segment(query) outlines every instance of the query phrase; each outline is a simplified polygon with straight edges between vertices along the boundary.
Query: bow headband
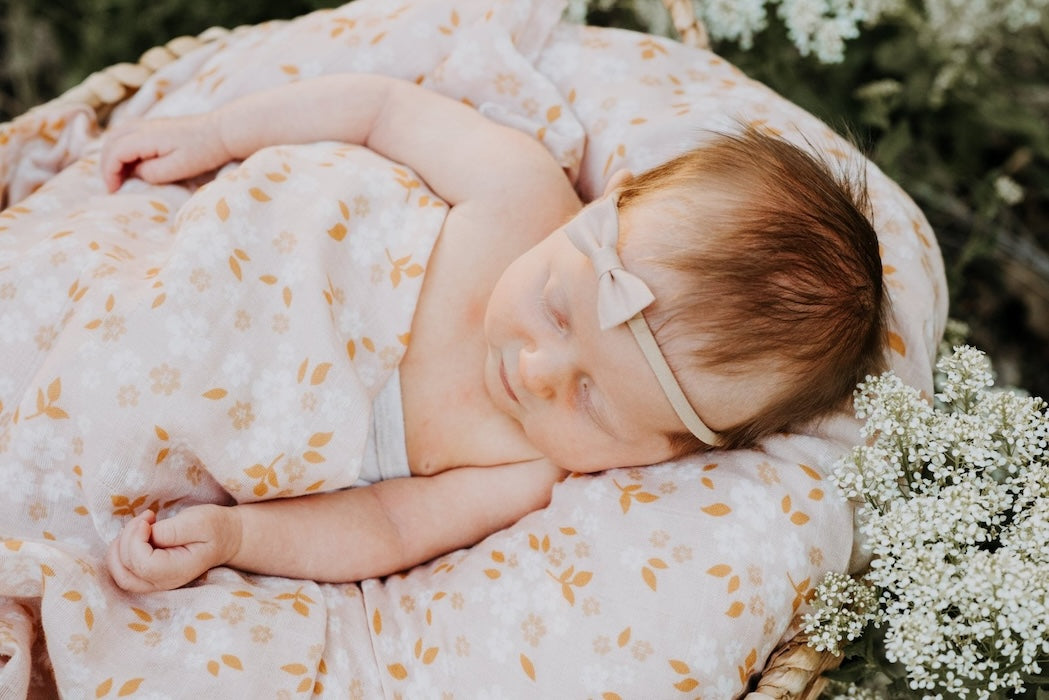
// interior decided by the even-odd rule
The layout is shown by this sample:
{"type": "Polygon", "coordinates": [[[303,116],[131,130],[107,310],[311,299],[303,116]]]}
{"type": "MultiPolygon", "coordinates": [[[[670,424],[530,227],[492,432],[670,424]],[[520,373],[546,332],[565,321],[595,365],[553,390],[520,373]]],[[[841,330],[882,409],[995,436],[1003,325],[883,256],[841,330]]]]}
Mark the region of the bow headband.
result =
{"type": "Polygon", "coordinates": [[[603,330],[627,323],[675,412],[692,434],[708,445],[715,446],[720,444],[720,437],[705,425],[689,402],[668,364],[641,312],[654,301],[655,297],[645,282],[624,268],[617,248],[619,237],[617,194],[613,193],[587,207],[563,228],[574,246],[589,258],[598,278],[597,300],[599,326],[603,330]]]}

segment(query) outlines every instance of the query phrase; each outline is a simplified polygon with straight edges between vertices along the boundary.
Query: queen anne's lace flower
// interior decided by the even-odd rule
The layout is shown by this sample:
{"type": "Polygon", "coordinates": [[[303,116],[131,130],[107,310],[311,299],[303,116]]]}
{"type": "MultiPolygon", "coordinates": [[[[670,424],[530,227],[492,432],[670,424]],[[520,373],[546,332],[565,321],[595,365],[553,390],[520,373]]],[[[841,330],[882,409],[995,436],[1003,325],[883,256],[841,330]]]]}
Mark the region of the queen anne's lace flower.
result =
{"type": "Polygon", "coordinates": [[[881,634],[886,660],[905,667],[909,689],[920,697],[990,698],[1024,690],[1028,678],[1043,672],[1041,663],[1049,654],[1049,421],[1043,399],[994,390],[990,364],[980,351],[962,346],[937,364],[940,385],[935,408],[891,373],[869,379],[858,388],[855,404],[858,417],[867,419],[862,434],[868,440],[836,465],[834,478],[847,496],[864,501],[868,509],[861,521],[861,532],[873,557],[868,571],[857,580],[831,575],[818,587],[813,613],[806,617],[806,629],[815,648],[835,650],[864,632],[881,634]]]}

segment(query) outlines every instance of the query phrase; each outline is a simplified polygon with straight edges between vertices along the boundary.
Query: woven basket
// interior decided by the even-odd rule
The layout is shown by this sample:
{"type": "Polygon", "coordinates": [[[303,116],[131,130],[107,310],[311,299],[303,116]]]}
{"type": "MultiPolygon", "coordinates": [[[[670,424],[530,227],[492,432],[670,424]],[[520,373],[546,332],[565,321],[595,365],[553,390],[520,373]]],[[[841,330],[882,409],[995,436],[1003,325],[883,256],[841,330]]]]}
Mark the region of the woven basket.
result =
{"type": "MultiPolygon", "coordinates": [[[[94,109],[101,124],[105,123],[113,107],[134,94],[156,70],[207,43],[250,28],[241,26],[232,30],[213,26],[196,36],[181,36],[148,50],[134,63],[116,63],[92,74],[79,84],[52,100],[49,104],[64,103],[86,104],[94,109]]],[[[799,634],[775,650],[752,691],[745,696],[745,700],[816,700],[826,682],[821,677],[822,672],[837,666],[841,659],[827,653],[819,653],[806,645],[804,635],[799,634]]],[[[695,14],[693,0],[662,0],[680,39],[686,45],[709,49],[709,40],[705,27],[695,14]]]]}

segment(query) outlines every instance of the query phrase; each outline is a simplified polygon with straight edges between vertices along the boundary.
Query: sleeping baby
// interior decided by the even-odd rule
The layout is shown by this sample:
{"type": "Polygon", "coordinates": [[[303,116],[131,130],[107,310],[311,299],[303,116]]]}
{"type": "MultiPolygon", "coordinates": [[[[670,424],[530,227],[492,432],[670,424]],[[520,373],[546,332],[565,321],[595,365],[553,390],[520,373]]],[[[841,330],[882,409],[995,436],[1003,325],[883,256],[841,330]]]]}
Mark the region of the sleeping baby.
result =
{"type": "Polygon", "coordinates": [[[111,191],[133,175],[152,183],[172,182],[208,172],[271,145],[334,141],[361,145],[412,168],[450,207],[426,271],[405,354],[384,395],[403,425],[403,438],[384,458],[400,465],[402,475],[357,488],[231,506],[196,504],[160,521],[148,510],[129,521],[108,549],[107,564],[118,586],[136,592],[177,588],[216,566],[322,581],[345,582],[389,574],[474,543],[548,503],[555,484],[572,473],[653,464],[699,450],[744,447],[843,407],[859,380],[882,369],[888,307],[876,235],[868,219],[862,184],[833,173],[821,160],[782,140],[751,129],[712,136],[699,147],[643,174],[616,173],[599,199],[583,207],[561,168],[540,143],[523,133],[490,121],[469,106],[408,82],[380,76],[344,74],[306,80],[244,97],[206,115],[128,122],[110,131],[102,152],[101,171],[111,191]]]}

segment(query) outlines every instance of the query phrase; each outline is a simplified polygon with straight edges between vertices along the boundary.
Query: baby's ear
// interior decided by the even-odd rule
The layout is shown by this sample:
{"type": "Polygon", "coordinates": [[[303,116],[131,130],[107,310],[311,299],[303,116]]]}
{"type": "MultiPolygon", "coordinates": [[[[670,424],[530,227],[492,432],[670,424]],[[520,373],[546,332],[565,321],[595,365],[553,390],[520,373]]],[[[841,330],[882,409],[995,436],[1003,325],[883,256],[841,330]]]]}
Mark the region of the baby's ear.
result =
{"type": "Polygon", "coordinates": [[[605,187],[603,194],[607,194],[620,188],[628,184],[633,180],[634,176],[630,170],[624,169],[618,169],[611,177],[605,187]]]}

